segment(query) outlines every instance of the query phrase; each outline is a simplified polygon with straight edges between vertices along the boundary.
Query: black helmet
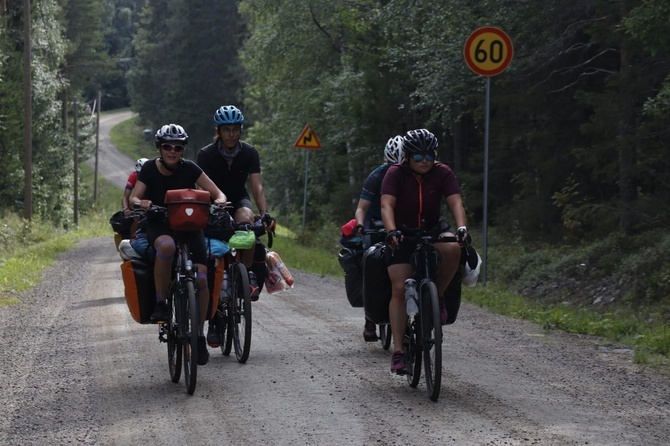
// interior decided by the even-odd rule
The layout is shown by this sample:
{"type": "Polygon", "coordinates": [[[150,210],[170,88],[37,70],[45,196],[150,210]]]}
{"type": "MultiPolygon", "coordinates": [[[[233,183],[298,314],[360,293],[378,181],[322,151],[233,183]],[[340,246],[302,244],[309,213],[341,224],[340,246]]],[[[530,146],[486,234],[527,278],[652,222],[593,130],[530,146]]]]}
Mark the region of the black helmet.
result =
{"type": "Polygon", "coordinates": [[[409,130],[404,137],[403,149],[404,157],[406,160],[412,155],[425,153],[429,152],[434,153],[438,145],[438,141],[434,134],[425,129],[409,130]]]}
{"type": "Polygon", "coordinates": [[[167,142],[179,142],[186,145],[188,141],[188,136],[184,129],[180,125],[174,124],[169,124],[161,127],[157,132],[155,136],[155,141],[156,147],[160,147],[160,144],[167,142]]]}

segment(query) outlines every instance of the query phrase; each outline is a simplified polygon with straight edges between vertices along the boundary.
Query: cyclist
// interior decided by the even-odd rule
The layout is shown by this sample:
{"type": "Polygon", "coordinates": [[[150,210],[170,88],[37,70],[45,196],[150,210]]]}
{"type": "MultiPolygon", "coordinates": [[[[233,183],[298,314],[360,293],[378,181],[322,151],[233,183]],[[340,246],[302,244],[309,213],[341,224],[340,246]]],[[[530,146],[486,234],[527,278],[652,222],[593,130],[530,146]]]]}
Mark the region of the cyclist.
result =
{"type": "Polygon", "coordinates": [[[149,159],[145,158],[141,158],[136,161],[135,166],[135,170],[131,172],[127,180],[124,191],[122,197],[122,209],[125,216],[130,216],[132,212],[129,205],[129,199],[131,195],[132,191],[135,186],[139,172],[144,164],[149,159]]]}
{"type": "MultiPolygon", "coordinates": [[[[436,161],[437,138],[429,131],[425,129],[410,130],[404,137],[403,146],[404,161],[389,168],[382,185],[381,196],[382,219],[387,232],[385,254],[392,286],[392,295],[389,307],[389,315],[395,349],[392,357],[391,372],[401,373],[405,371],[406,365],[402,349],[407,317],[404,296],[404,281],[412,276],[410,257],[417,244],[407,241],[403,241],[402,228],[418,228],[423,220],[427,228],[440,228],[440,206],[442,198],[445,197],[458,229],[457,234],[458,243],[435,243],[441,259],[437,273],[438,296],[443,296],[448,285],[460,265],[460,244],[468,244],[470,240],[466,225],[466,215],[463,205],[458,182],[452,170],[446,165],[436,161]]],[[[441,297],[440,312],[442,323],[446,323],[447,313],[441,297]]],[[[443,235],[453,235],[447,231],[443,235]]]]}
{"type": "MultiPolygon", "coordinates": [[[[371,172],[364,183],[355,213],[356,226],[354,228],[354,233],[360,236],[360,231],[364,228],[368,229],[372,227],[372,221],[381,221],[381,208],[380,201],[382,181],[390,165],[402,162],[402,154],[403,138],[400,134],[389,139],[385,146],[384,153],[385,163],[379,166],[371,172]]],[[[378,340],[376,326],[373,322],[366,318],[364,328],[363,337],[366,342],[374,342],[378,340]]],[[[363,238],[363,248],[366,249],[374,243],[385,241],[381,238],[371,235],[365,235],[363,238]]]]}
{"type": "MultiPolygon", "coordinates": [[[[254,199],[267,230],[273,231],[276,224],[274,219],[270,216],[263,186],[259,154],[256,148],[249,144],[240,140],[244,121],[243,113],[235,105],[224,105],[215,111],[213,118],[216,130],[213,143],[199,150],[197,157],[197,163],[203,170],[226,195],[233,206],[233,218],[236,223],[254,223],[254,214],[246,184],[248,178],[254,199]]],[[[242,263],[248,268],[250,285],[252,289],[251,300],[258,301],[260,289],[256,273],[251,269],[253,261],[254,249],[239,251],[242,263]]],[[[216,317],[209,322],[208,341],[211,346],[221,345],[219,330],[212,328],[219,322],[216,317]]],[[[263,263],[260,268],[266,268],[263,263]]]]}
{"type": "MultiPolygon", "coordinates": [[[[129,201],[132,191],[135,186],[139,172],[144,164],[149,159],[145,158],[139,158],[135,164],[135,170],[131,172],[127,180],[122,197],[122,211],[124,216],[128,217],[132,214],[132,210],[129,205],[129,201]]],[[[136,218],[135,220],[134,218],[130,226],[130,234],[129,238],[132,239],[136,238],[137,224],[136,218]]]]}
{"type": "MultiPolygon", "coordinates": [[[[188,141],[188,135],[180,125],[169,124],[161,127],[155,135],[155,143],[160,156],[144,163],[129,201],[134,206],[139,205],[146,210],[153,204],[165,207],[164,197],[168,190],[198,187],[209,192],[214,203],[224,205],[227,201],[225,194],[219,190],[209,177],[193,162],[182,158],[184,147],[188,141]]],[[[154,277],[156,292],[156,305],[151,317],[152,322],[166,321],[169,317],[169,310],[167,304],[168,289],[171,276],[171,269],[176,248],[173,232],[166,223],[149,223],[146,231],[149,243],[155,250],[154,277]]],[[[209,302],[209,293],[207,283],[206,250],[204,236],[202,230],[186,234],[186,240],[192,252],[192,259],[198,270],[197,274],[200,308],[200,319],[198,349],[198,364],[203,365],[208,362],[209,354],[203,329],[209,302]]]]}

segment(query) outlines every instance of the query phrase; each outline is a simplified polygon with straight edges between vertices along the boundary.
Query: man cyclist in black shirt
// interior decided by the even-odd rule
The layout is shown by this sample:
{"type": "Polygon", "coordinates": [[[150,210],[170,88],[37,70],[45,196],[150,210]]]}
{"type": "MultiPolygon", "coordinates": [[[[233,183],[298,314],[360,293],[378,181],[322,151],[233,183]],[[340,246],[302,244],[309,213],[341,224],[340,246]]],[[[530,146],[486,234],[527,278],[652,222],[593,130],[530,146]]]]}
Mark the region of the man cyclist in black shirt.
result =
{"type": "MultiPolygon", "coordinates": [[[[246,185],[248,179],[253,197],[262,218],[263,223],[269,231],[273,231],[276,225],[274,218],[270,216],[263,187],[259,154],[256,148],[240,139],[243,128],[244,117],[241,111],[234,105],[225,105],[216,110],[214,117],[216,131],[213,142],[200,150],[197,155],[197,163],[219,188],[224,192],[234,208],[233,213],[233,218],[236,223],[254,223],[254,214],[249,194],[246,185]]],[[[253,290],[251,297],[252,301],[258,301],[260,290],[254,271],[249,270],[250,284],[253,290]]],[[[240,258],[248,269],[252,266],[254,249],[240,250],[240,258]]],[[[208,335],[208,344],[213,345],[220,344],[220,340],[215,338],[219,331],[210,329],[208,335]]],[[[210,326],[218,322],[212,319],[210,326]]]]}

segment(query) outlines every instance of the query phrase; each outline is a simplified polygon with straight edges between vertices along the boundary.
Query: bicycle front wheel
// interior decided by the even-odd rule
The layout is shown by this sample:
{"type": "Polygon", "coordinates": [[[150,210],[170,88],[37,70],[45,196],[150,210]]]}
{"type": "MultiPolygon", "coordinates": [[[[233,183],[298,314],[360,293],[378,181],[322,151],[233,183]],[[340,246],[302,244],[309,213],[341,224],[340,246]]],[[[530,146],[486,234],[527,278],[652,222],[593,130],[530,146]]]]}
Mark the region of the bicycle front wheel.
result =
{"type": "Polygon", "coordinates": [[[432,401],[437,401],[440,393],[441,387],[442,351],[442,327],[440,317],[438,294],[436,286],[433,282],[426,282],[423,286],[421,294],[421,328],[425,375],[427,390],[429,397],[432,401]]]}
{"type": "Polygon", "coordinates": [[[170,375],[172,382],[176,383],[179,382],[181,376],[182,358],[182,352],[179,337],[177,321],[177,309],[174,305],[181,300],[179,298],[175,298],[175,291],[173,290],[169,293],[168,306],[170,310],[170,317],[168,321],[162,325],[161,330],[165,331],[167,343],[168,358],[170,375]]]}
{"type": "Polygon", "coordinates": [[[416,319],[412,322],[408,322],[404,339],[404,351],[407,370],[406,378],[411,388],[416,388],[420,380],[421,370],[421,352],[417,337],[418,323],[416,319]]]}
{"type": "Polygon", "coordinates": [[[183,300],[183,321],[179,322],[185,328],[182,332],[184,336],[183,341],[184,371],[186,388],[189,395],[193,394],[195,390],[197,379],[198,349],[199,306],[195,286],[192,280],[187,280],[185,284],[186,288],[186,294],[183,300]]]}
{"type": "Polygon", "coordinates": [[[233,325],[232,323],[233,341],[236,356],[238,363],[245,363],[249,356],[251,343],[252,325],[252,314],[250,294],[250,288],[247,270],[245,266],[241,263],[235,263],[232,268],[232,284],[233,294],[232,298],[233,302],[232,315],[233,325]]]}

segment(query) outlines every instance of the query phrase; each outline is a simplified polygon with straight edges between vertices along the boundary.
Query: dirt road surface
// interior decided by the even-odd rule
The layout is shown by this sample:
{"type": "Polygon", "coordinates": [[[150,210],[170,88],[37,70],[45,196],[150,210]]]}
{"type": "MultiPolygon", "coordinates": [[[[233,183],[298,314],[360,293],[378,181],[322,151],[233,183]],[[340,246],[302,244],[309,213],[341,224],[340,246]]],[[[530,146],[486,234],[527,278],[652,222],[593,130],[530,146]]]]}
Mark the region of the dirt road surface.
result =
{"type": "MultiPolygon", "coordinates": [[[[100,120],[99,150],[98,153],[98,176],[103,177],[120,188],[124,188],[128,177],[134,167],[135,161],[117,150],[111,143],[109,135],[111,128],[123,121],[130,119],[132,115],[131,110],[101,115],[100,120]]],[[[95,156],[86,161],[91,168],[95,168],[95,156]]]]}
{"type": "Polygon", "coordinates": [[[273,295],[264,294],[253,306],[253,336],[250,360],[243,365],[213,349],[210,363],[198,369],[198,383],[194,396],[186,395],[184,384],[170,382],[165,344],[159,344],[156,326],[135,324],[124,301],[118,255],[109,237],[82,241],[77,249],[63,255],[34,290],[23,295],[19,306],[0,308],[0,332],[3,342],[0,418],[0,445],[84,444],[99,445],[132,445],[142,442],[170,445],[218,444],[327,445],[446,445],[670,445],[670,378],[640,369],[632,364],[629,352],[599,345],[597,340],[543,330],[531,324],[495,315],[465,304],[456,324],[445,329],[442,393],[437,403],[428,400],[423,380],[417,389],[409,388],[404,378],[389,374],[390,355],[377,343],[365,343],[362,338],[362,311],[348,306],[342,280],[295,272],[295,288],[273,295]]]}
{"type": "Polygon", "coordinates": [[[363,310],[351,308],[346,300],[343,280],[294,271],[295,288],[273,295],[264,294],[253,306],[253,336],[250,360],[243,365],[213,349],[209,364],[198,368],[198,383],[194,396],[186,395],[184,384],[170,382],[165,344],[158,343],[157,326],[135,324],[124,301],[119,256],[110,237],[84,240],[46,271],[40,286],[21,295],[21,304],[0,309],[0,335],[3,343],[0,359],[0,445],[126,445],[149,444],[176,445],[561,445],[670,445],[670,377],[633,365],[629,351],[600,343],[597,339],[544,330],[530,323],[505,318],[464,303],[457,323],[445,328],[443,382],[439,402],[428,400],[423,379],[416,390],[409,387],[405,379],[389,373],[390,355],[379,343],[365,343],[362,338],[363,310]]]}

